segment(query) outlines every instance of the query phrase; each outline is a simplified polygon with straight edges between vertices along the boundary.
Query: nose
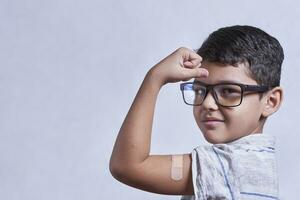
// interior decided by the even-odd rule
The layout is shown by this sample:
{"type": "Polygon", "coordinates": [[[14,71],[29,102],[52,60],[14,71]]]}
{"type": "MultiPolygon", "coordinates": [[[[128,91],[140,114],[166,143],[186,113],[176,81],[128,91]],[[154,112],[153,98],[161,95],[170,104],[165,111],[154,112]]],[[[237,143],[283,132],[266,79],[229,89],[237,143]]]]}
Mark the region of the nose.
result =
{"type": "Polygon", "coordinates": [[[210,91],[208,91],[207,95],[203,101],[202,104],[203,109],[208,110],[218,110],[219,107],[218,104],[217,104],[212,92],[212,90],[210,91]]]}

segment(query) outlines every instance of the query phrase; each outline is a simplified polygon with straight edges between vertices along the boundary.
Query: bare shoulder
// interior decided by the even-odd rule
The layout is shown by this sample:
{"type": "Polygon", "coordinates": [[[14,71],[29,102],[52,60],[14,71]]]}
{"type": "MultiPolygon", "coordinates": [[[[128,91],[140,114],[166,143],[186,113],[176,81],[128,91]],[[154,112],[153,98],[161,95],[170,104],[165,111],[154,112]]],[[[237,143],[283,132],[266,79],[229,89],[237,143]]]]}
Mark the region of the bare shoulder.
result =
{"type": "Polygon", "coordinates": [[[131,167],[124,172],[119,177],[115,177],[120,181],[126,184],[139,189],[147,191],[161,194],[176,195],[190,195],[194,194],[192,179],[192,174],[191,165],[192,161],[191,154],[179,154],[183,156],[182,162],[183,166],[182,173],[182,178],[179,180],[173,180],[171,177],[172,155],[151,155],[142,163],[131,167]]]}

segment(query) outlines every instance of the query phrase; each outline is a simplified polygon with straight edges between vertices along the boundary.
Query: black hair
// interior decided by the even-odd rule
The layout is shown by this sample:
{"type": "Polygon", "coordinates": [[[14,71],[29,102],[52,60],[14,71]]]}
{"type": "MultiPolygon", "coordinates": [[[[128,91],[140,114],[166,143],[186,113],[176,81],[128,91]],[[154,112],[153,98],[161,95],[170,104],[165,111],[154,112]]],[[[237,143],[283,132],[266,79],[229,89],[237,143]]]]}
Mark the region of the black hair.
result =
{"type": "Polygon", "coordinates": [[[214,62],[233,65],[235,66],[240,63],[247,64],[250,77],[257,81],[258,84],[273,87],[280,85],[281,68],[284,57],[283,49],[278,40],[260,29],[252,26],[243,26],[238,25],[234,26],[226,27],[217,30],[210,34],[208,38],[204,41],[201,47],[196,51],[203,59],[203,61],[214,62]]]}

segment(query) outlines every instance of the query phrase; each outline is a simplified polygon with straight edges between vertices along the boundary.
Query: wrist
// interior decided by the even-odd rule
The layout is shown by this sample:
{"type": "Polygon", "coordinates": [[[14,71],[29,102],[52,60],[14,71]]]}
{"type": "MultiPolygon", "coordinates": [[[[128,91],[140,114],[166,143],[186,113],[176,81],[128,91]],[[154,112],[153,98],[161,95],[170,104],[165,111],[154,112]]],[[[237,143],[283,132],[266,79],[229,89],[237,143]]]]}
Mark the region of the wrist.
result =
{"type": "Polygon", "coordinates": [[[145,79],[149,80],[151,83],[151,85],[155,86],[159,88],[160,88],[167,83],[166,82],[166,81],[161,78],[159,74],[155,69],[156,68],[151,68],[147,73],[145,79]]]}

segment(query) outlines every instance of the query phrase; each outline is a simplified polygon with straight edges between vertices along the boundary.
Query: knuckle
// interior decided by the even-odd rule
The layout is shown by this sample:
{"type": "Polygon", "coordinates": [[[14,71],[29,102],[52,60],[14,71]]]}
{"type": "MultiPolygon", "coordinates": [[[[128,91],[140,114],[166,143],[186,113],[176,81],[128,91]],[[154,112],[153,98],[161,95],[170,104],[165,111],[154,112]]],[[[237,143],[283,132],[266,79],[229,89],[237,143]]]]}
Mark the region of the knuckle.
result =
{"type": "Polygon", "coordinates": [[[188,48],[184,47],[180,47],[176,50],[182,52],[188,50],[188,48]]]}

